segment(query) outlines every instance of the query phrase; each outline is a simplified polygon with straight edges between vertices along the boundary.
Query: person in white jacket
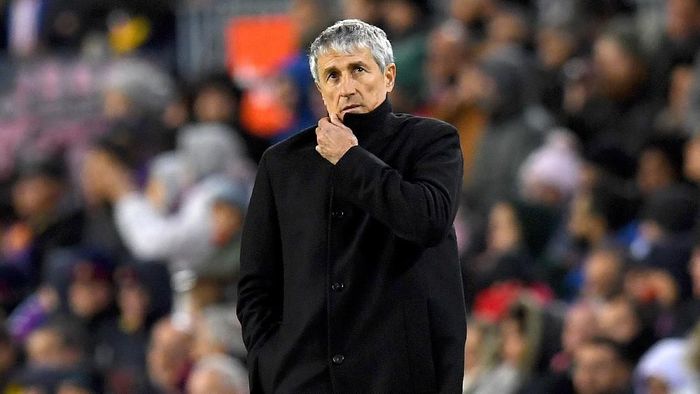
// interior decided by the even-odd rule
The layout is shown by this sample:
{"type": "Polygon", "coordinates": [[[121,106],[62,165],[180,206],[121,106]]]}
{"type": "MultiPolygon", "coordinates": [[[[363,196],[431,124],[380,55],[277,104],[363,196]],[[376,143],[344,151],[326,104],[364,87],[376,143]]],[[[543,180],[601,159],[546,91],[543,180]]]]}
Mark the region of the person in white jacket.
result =
{"type": "MultiPolygon", "coordinates": [[[[249,182],[251,165],[244,156],[242,143],[234,138],[232,131],[222,124],[204,124],[185,127],[179,136],[177,156],[170,154],[173,160],[182,160],[180,168],[182,180],[178,185],[182,190],[169,191],[165,193],[176,194],[180,198],[166,197],[175,200],[179,200],[179,207],[172,212],[168,212],[168,207],[158,207],[143,193],[137,191],[132,187],[114,199],[114,210],[117,227],[128,248],[138,258],[144,260],[167,260],[171,271],[175,272],[186,269],[192,269],[214,251],[210,241],[211,219],[211,204],[219,182],[249,182]]],[[[156,159],[155,164],[163,164],[156,159]]],[[[162,181],[156,177],[152,181],[162,181]]]]}
{"type": "Polygon", "coordinates": [[[178,137],[177,151],[160,156],[153,161],[150,171],[148,193],[143,193],[137,189],[127,170],[113,159],[106,157],[92,164],[100,175],[101,185],[105,194],[114,205],[114,218],[120,235],[129,251],[140,261],[165,261],[173,277],[173,284],[176,292],[186,292],[194,279],[194,272],[199,264],[214,252],[215,248],[211,241],[211,206],[221,183],[239,182],[249,187],[254,168],[243,152],[243,144],[227,126],[216,124],[199,124],[183,128],[178,137]]]}

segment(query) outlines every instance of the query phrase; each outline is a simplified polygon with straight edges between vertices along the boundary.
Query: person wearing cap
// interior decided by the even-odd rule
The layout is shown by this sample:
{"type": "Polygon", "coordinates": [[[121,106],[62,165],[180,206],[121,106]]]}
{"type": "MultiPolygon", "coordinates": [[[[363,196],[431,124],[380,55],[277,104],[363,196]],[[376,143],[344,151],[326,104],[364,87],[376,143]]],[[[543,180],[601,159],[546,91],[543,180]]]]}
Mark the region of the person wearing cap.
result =
{"type": "Polygon", "coordinates": [[[329,115],[313,126],[268,149],[262,157],[243,229],[237,311],[248,353],[251,393],[294,392],[317,393],[460,392],[462,384],[466,319],[462,282],[453,222],[457,209],[462,177],[462,156],[456,128],[439,120],[395,113],[387,97],[394,86],[397,71],[390,43],[381,29],[357,20],[342,20],[325,29],[310,47],[310,69],[329,115]]]}

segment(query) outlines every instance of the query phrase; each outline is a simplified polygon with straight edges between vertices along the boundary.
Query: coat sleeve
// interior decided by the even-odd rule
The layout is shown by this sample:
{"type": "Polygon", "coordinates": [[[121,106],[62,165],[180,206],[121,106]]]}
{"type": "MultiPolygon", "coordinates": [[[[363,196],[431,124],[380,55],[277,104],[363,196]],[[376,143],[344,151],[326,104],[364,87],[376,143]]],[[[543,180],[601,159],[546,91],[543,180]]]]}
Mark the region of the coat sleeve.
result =
{"type": "Polygon", "coordinates": [[[445,237],[450,230],[457,210],[461,185],[463,168],[461,151],[458,136],[454,128],[444,123],[436,123],[433,130],[419,133],[421,141],[415,141],[412,147],[418,153],[410,171],[400,172],[390,166],[367,150],[359,146],[352,147],[339,161],[334,170],[334,191],[356,205],[387,226],[399,237],[425,247],[437,244],[445,237]]]}
{"type": "Polygon", "coordinates": [[[242,325],[243,339],[249,352],[253,352],[275,331],[281,320],[282,296],[282,276],[281,245],[278,218],[268,171],[266,164],[267,160],[265,154],[261,160],[243,229],[241,244],[241,277],[238,289],[237,314],[242,325]]]}

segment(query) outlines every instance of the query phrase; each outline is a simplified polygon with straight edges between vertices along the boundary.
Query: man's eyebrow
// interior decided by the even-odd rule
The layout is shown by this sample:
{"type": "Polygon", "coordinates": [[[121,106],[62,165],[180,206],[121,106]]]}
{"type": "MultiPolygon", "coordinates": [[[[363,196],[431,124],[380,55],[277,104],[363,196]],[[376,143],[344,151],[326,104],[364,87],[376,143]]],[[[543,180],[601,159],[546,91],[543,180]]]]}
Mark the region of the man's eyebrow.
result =
{"type": "Polygon", "coordinates": [[[358,62],[353,62],[349,64],[350,68],[354,68],[355,67],[360,66],[364,68],[368,68],[368,65],[362,61],[356,61],[358,62]]]}
{"type": "Polygon", "coordinates": [[[335,66],[331,66],[322,70],[322,75],[326,76],[333,72],[337,72],[338,70],[339,69],[335,66]]]}

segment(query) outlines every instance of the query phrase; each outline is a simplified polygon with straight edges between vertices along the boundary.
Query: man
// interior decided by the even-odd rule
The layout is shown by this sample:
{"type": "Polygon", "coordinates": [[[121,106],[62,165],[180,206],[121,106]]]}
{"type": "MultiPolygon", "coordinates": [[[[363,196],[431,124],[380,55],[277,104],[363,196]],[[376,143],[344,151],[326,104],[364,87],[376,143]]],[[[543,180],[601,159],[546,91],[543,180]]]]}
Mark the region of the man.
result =
{"type": "Polygon", "coordinates": [[[616,394],[631,393],[631,367],[629,363],[623,356],[623,351],[617,343],[611,340],[595,337],[583,343],[576,349],[574,357],[573,382],[576,394],[616,394]]]}
{"type": "Polygon", "coordinates": [[[312,127],[267,150],[262,157],[243,232],[238,306],[254,393],[460,392],[461,388],[465,331],[465,311],[453,223],[461,184],[462,161],[456,129],[441,121],[392,113],[387,96],[394,86],[396,71],[391,46],[383,30],[357,20],[344,20],[324,30],[310,48],[310,68],[329,114],[312,127]]]}

